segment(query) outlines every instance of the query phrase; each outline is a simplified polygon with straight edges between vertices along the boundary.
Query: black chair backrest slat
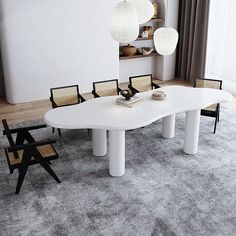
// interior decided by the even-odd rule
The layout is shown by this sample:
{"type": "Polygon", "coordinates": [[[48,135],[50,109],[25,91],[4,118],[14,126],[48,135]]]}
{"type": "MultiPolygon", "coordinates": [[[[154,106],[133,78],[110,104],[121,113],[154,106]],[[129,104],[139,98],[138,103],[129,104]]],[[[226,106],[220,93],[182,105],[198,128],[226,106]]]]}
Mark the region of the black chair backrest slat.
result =
{"type": "MultiPolygon", "coordinates": [[[[5,134],[6,135],[9,142],[10,147],[14,147],[15,145],[15,143],[12,136],[8,125],[6,119],[3,119],[2,122],[4,128],[5,134]]],[[[19,155],[18,155],[17,151],[13,151],[14,155],[16,159],[19,159],[19,155]]]]}
{"type": "Polygon", "coordinates": [[[6,120],[4,119],[3,118],[2,123],[4,128],[5,134],[6,135],[10,145],[12,147],[15,145],[12,135],[11,135],[9,127],[6,120]]]}

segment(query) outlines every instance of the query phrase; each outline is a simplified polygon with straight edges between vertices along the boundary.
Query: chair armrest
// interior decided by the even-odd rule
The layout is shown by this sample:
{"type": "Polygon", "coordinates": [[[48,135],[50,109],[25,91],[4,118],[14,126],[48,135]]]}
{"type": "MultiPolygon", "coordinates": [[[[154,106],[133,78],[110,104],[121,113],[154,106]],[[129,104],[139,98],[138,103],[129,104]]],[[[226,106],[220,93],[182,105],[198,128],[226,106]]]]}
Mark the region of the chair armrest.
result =
{"type": "Polygon", "coordinates": [[[131,91],[133,93],[139,93],[141,92],[130,85],[128,85],[128,87],[131,91]]]}
{"type": "Polygon", "coordinates": [[[55,102],[51,96],[49,99],[52,104],[52,108],[57,108],[58,107],[56,103],[55,102]]]}
{"type": "Polygon", "coordinates": [[[160,88],[161,88],[161,87],[153,82],[152,81],[152,85],[155,89],[160,88]]]}
{"type": "Polygon", "coordinates": [[[80,94],[78,95],[81,100],[81,103],[85,102],[87,100],[80,94]]]}
{"type": "MultiPolygon", "coordinates": [[[[48,126],[44,124],[45,125],[39,125],[26,127],[11,129],[9,129],[9,131],[11,134],[20,132],[21,131],[27,131],[34,130],[38,129],[45,128],[48,126]]],[[[3,134],[4,135],[6,135],[6,131],[4,129],[3,134]]]]}
{"type": "Polygon", "coordinates": [[[11,147],[6,148],[8,149],[8,152],[12,152],[22,150],[26,150],[28,148],[33,147],[37,147],[45,145],[50,144],[56,143],[56,140],[52,140],[48,139],[49,140],[36,141],[38,142],[24,144],[22,145],[18,145],[11,147]]]}
{"type": "Polygon", "coordinates": [[[92,92],[93,96],[94,94],[94,98],[96,98],[100,97],[93,89],[92,92]]]}

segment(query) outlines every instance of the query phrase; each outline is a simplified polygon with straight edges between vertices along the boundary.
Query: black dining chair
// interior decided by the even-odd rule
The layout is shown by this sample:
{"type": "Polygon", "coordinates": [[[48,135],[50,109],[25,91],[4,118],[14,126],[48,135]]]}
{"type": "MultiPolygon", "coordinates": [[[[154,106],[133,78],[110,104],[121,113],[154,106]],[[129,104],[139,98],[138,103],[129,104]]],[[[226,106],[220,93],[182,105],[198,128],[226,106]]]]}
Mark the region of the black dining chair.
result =
{"type": "MultiPolygon", "coordinates": [[[[199,88],[210,88],[222,90],[222,80],[211,79],[201,78],[197,78],[195,82],[194,87],[199,88]]],[[[215,134],[216,132],[217,123],[219,122],[220,110],[220,104],[214,104],[212,105],[207,107],[201,110],[201,114],[202,116],[206,116],[215,118],[214,131],[215,134]]]]}
{"type": "MultiPolygon", "coordinates": [[[[51,97],[50,95],[50,100],[52,104],[52,108],[56,108],[61,107],[75,105],[86,101],[86,100],[79,92],[79,86],[77,85],[71,85],[69,86],[59,87],[51,88],[50,91],[51,97]]],[[[58,129],[58,132],[60,138],[61,136],[61,129],[58,129]]],[[[53,133],[55,130],[55,128],[53,128],[53,133]]],[[[90,132],[88,131],[89,136],[90,136],[90,132]]]]}
{"type": "Polygon", "coordinates": [[[104,81],[93,82],[93,88],[92,93],[94,96],[94,98],[106,96],[110,96],[119,95],[119,94],[121,90],[119,87],[117,78],[112,80],[108,80],[104,81]]]}
{"type": "Polygon", "coordinates": [[[153,80],[152,75],[150,74],[146,74],[148,75],[133,76],[129,78],[129,84],[128,86],[133,93],[137,93],[151,90],[155,89],[160,88],[160,86],[154,83],[153,80]]]}
{"type": "Polygon", "coordinates": [[[12,174],[15,169],[19,169],[19,174],[15,194],[19,194],[20,190],[26,174],[27,170],[30,165],[39,164],[59,183],[61,182],[50,166],[52,160],[58,159],[58,154],[56,150],[53,145],[56,141],[54,140],[44,140],[36,141],[30,133],[31,130],[41,129],[46,127],[46,125],[40,125],[28,127],[10,129],[5,119],[2,120],[4,129],[3,134],[6,135],[9,142],[9,147],[4,148],[9,169],[11,174],[12,174]],[[16,138],[14,142],[12,134],[16,134],[16,138]]]}

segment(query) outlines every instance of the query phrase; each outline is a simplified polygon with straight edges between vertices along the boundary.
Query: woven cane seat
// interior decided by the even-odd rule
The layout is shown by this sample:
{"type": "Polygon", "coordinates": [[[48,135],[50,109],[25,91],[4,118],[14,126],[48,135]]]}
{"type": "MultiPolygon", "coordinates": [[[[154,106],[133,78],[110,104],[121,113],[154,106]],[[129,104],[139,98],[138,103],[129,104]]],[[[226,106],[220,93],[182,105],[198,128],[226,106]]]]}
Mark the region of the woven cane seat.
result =
{"type": "MultiPolygon", "coordinates": [[[[57,155],[57,154],[54,148],[51,144],[46,144],[48,145],[38,146],[37,148],[40,153],[41,154],[43,158],[47,159],[51,159],[52,157],[56,157],[57,155]]],[[[8,159],[10,165],[16,165],[21,164],[23,156],[23,152],[25,151],[21,150],[17,151],[19,157],[20,158],[16,159],[14,153],[12,152],[8,152],[7,148],[6,150],[5,148],[8,159]]],[[[32,159],[33,160],[34,160],[33,156],[32,159]]]]}

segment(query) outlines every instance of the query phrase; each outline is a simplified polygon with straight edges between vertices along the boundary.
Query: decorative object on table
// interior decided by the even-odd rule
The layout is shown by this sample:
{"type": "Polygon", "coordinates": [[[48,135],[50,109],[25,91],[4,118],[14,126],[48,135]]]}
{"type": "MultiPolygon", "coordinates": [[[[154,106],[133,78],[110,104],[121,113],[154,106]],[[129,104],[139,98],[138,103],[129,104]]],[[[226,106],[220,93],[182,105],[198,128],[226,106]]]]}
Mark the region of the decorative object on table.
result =
{"type": "Polygon", "coordinates": [[[161,55],[169,55],[173,54],[176,48],[178,42],[179,36],[178,32],[173,28],[169,27],[168,26],[167,17],[168,13],[168,0],[166,0],[167,2],[165,2],[165,14],[166,16],[165,27],[162,27],[156,30],[154,34],[154,44],[157,52],[161,55]]]}
{"type": "MultiPolygon", "coordinates": [[[[194,87],[199,88],[211,88],[215,89],[222,90],[222,80],[209,79],[201,78],[197,78],[195,83],[194,86],[194,87]]],[[[218,121],[219,123],[220,109],[220,104],[218,103],[219,104],[214,104],[205,108],[201,110],[201,114],[202,116],[206,116],[215,118],[214,133],[216,132],[216,128],[218,121]]]]}
{"type": "Polygon", "coordinates": [[[154,7],[152,3],[148,0],[129,0],[130,3],[136,8],[138,19],[139,24],[143,24],[147,22],[153,17],[154,13],[154,7]]]}
{"type": "Polygon", "coordinates": [[[143,48],[138,48],[138,52],[143,55],[149,55],[155,50],[153,48],[149,47],[141,47],[143,48]]]}
{"type": "Polygon", "coordinates": [[[127,100],[121,97],[121,98],[116,99],[116,104],[122,106],[128,107],[131,108],[137,105],[143,101],[143,98],[134,96],[135,97],[130,98],[130,100],[127,100]]]}
{"type": "Polygon", "coordinates": [[[112,18],[111,31],[112,38],[117,41],[123,43],[129,43],[134,41],[138,38],[139,32],[139,25],[137,11],[133,4],[131,4],[131,2],[124,1],[117,3],[117,4],[113,12],[112,18]]]}
{"type": "Polygon", "coordinates": [[[148,38],[149,36],[149,32],[146,30],[145,30],[141,33],[141,37],[144,38],[148,38]]]}
{"type": "Polygon", "coordinates": [[[162,91],[156,91],[152,94],[151,98],[152,96],[152,99],[157,100],[164,100],[166,98],[166,94],[162,91]]]}
{"type": "Polygon", "coordinates": [[[158,18],[158,2],[155,0],[154,0],[153,4],[154,8],[154,14],[152,18],[154,19],[158,18]]]}
{"type": "Polygon", "coordinates": [[[154,83],[152,78],[152,74],[149,74],[145,75],[133,76],[129,78],[129,84],[128,86],[132,93],[137,93],[152,90],[155,88],[155,89],[160,88],[160,86],[154,83]]]}
{"type": "Polygon", "coordinates": [[[132,93],[131,90],[123,90],[119,93],[125,98],[125,100],[129,101],[131,98],[132,97],[136,94],[134,93],[132,93]]]}
{"type": "Polygon", "coordinates": [[[137,50],[137,48],[136,47],[129,44],[126,46],[121,47],[121,51],[124,56],[132,56],[136,54],[137,50]]]}

